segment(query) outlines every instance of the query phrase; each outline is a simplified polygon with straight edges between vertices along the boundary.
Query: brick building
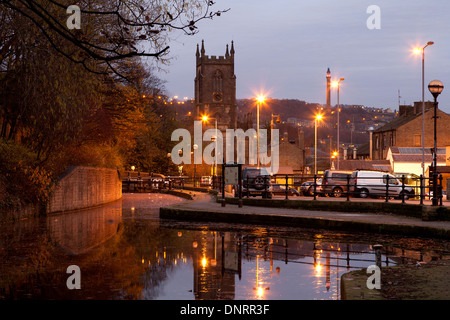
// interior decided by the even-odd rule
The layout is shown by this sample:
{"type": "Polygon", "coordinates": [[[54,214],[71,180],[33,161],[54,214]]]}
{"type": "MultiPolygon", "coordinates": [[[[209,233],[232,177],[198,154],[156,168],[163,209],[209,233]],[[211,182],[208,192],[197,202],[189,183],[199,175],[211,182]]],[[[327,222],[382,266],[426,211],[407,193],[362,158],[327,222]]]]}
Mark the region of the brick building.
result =
{"type": "Polygon", "coordinates": [[[290,139],[286,131],[280,139],[279,150],[279,167],[288,170],[292,170],[292,174],[300,174],[304,172],[305,162],[305,156],[306,156],[304,144],[304,134],[302,130],[298,130],[298,137],[295,139],[290,139]]]}
{"type": "MultiPolygon", "coordinates": [[[[382,127],[375,130],[372,136],[372,156],[373,160],[386,160],[390,147],[422,147],[422,102],[415,102],[413,106],[400,106],[398,117],[393,120],[382,127]]],[[[450,144],[450,126],[447,124],[450,123],[450,115],[438,109],[437,112],[437,147],[444,147],[450,144]]],[[[425,102],[425,149],[429,149],[434,147],[434,108],[432,102],[425,102]]]]}

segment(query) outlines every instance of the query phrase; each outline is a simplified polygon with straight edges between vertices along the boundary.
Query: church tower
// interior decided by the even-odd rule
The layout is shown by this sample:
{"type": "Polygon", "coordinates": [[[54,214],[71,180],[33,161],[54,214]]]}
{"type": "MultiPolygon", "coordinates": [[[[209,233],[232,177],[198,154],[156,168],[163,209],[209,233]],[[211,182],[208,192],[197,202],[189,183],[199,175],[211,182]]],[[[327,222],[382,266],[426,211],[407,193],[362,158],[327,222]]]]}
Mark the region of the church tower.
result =
{"type": "Polygon", "coordinates": [[[331,109],[331,101],[330,97],[331,89],[331,75],[330,68],[328,68],[326,76],[326,109],[329,110],[331,109]]]}
{"type": "Polygon", "coordinates": [[[236,97],[236,77],[234,71],[234,57],[235,53],[233,40],[232,40],[230,51],[227,43],[224,56],[206,56],[203,39],[200,50],[197,43],[196,60],[195,97],[195,115],[197,119],[205,115],[211,118],[216,118],[218,129],[223,130],[236,128],[237,124],[236,97]]]}

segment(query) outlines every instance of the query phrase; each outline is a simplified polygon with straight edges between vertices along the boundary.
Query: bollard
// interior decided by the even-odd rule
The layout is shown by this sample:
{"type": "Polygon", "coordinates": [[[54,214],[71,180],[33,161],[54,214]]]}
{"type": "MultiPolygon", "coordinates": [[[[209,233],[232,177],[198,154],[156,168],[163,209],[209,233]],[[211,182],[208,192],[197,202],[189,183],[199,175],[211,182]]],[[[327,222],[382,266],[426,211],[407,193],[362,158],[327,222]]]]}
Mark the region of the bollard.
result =
{"type": "Polygon", "coordinates": [[[420,205],[423,205],[424,193],[424,189],[423,176],[421,173],[420,178],[420,205]]]}
{"type": "Polygon", "coordinates": [[[350,175],[347,175],[347,192],[346,197],[347,197],[346,201],[350,201],[349,197],[350,195],[350,175]]]}
{"type": "Polygon", "coordinates": [[[401,193],[402,197],[402,204],[406,203],[405,202],[405,175],[402,175],[402,189],[401,193]]]}
{"type": "Polygon", "coordinates": [[[377,266],[381,269],[381,250],[383,246],[381,244],[377,244],[373,246],[373,247],[375,251],[375,255],[376,265],[377,266]]]}
{"type": "Polygon", "coordinates": [[[386,189],[385,198],[385,202],[388,202],[389,196],[389,177],[388,175],[384,176],[386,177],[386,189]]]}
{"type": "Polygon", "coordinates": [[[317,193],[316,192],[317,179],[317,175],[315,173],[314,178],[313,190],[314,192],[314,198],[312,199],[316,200],[317,193]]]}
{"type": "Polygon", "coordinates": [[[288,200],[288,175],[286,175],[285,178],[285,189],[286,187],[285,194],[285,200],[288,200]]]}

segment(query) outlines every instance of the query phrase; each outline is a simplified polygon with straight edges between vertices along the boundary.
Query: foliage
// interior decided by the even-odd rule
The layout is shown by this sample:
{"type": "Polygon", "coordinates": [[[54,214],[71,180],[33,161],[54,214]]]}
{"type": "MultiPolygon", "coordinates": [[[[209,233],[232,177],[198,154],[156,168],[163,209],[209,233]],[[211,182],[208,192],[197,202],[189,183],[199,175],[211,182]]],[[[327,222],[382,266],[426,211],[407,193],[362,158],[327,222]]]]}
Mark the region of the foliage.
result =
{"type": "Polygon", "coordinates": [[[38,166],[34,161],[35,157],[33,153],[23,146],[7,141],[0,139],[0,203],[7,204],[19,199],[26,203],[40,203],[44,204],[49,200],[53,186],[53,182],[50,173],[43,168],[38,166]]]}

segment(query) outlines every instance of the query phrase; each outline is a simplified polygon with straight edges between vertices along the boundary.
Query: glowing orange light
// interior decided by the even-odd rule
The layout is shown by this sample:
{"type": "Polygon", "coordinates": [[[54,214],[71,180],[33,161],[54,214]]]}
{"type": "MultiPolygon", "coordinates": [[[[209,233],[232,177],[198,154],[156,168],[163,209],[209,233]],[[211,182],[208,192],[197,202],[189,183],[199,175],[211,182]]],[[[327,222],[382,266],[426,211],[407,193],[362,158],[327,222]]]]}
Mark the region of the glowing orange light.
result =
{"type": "Polygon", "coordinates": [[[316,273],[320,273],[322,269],[322,265],[321,267],[320,263],[319,263],[315,265],[315,269],[316,273]]]}
{"type": "Polygon", "coordinates": [[[264,289],[260,287],[258,287],[257,290],[257,294],[259,298],[263,298],[262,297],[264,293],[264,289]]]}
{"type": "Polygon", "coordinates": [[[203,117],[202,115],[202,121],[206,121],[205,122],[208,120],[208,116],[204,115],[203,117]]]}
{"type": "Polygon", "coordinates": [[[420,54],[421,54],[422,50],[423,49],[416,47],[418,48],[414,48],[412,51],[413,53],[417,55],[420,54]]]}
{"type": "Polygon", "coordinates": [[[265,101],[265,97],[261,95],[256,98],[259,103],[263,103],[265,101]]]}
{"type": "Polygon", "coordinates": [[[316,120],[320,121],[320,120],[324,119],[323,118],[322,114],[317,114],[316,116],[316,120]]]}

